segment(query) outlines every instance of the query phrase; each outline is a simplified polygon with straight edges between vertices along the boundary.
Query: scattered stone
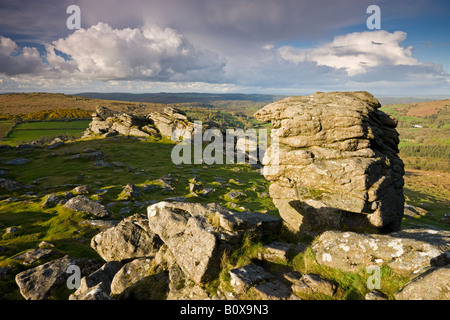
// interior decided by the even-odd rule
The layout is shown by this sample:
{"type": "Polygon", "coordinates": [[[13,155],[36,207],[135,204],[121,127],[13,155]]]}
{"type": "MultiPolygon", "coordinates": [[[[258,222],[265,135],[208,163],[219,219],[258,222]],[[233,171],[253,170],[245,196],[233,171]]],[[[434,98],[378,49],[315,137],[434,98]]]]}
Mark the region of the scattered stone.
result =
{"type": "Polygon", "coordinates": [[[445,223],[449,225],[450,225],[450,213],[446,213],[440,220],[440,222],[445,223]]]}
{"type": "Polygon", "coordinates": [[[98,160],[94,162],[94,166],[99,167],[112,167],[112,165],[108,163],[103,160],[98,160]]]}
{"type": "Polygon", "coordinates": [[[45,249],[39,248],[41,249],[32,249],[13,257],[13,259],[20,260],[21,260],[23,264],[31,264],[39,260],[48,258],[49,257],[57,253],[56,251],[49,249],[45,249]]]}
{"type": "Polygon", "coordinates": [[[274,279],[275,277],[274,275],[268,272],[263,268],[254,264],[248,264],[248,265],[238,268],[230,270],[229,274],[231,278],[230,283],[235,291],[239,293],[244,293],[250,288],[260,283],[265,281],[274,279]]]}
{"type": "Polygon", "coordinates": [[[200,194],[204,196],[208,196],[211,193],[215,191],[213,188],[208,187],[203,189],[200,192],[200,194]]]}
{"type": "Polygon", "coordinates": [[[413,218],[417,218],[422,216],[426,216],[428,215],[428,211],[419,207],[417,207],[410,205],[405,205],[404,214],[406,217],[413,218]]]}
{"type": "Polygon", "coordinates": [[[88,213],[101,218],[110,216],[110,212],[101,204],[83,195],[79,195],[73,198],[72,198],[65,203],[64,207],[75,211],[88,213]]]}
{"type": "Polygon", "coordinates": [[[192,183],[192,181],[189,185],[189,191],[192,192],[196,192],[201,190],[202,189],[202,185],[198,183],[192,183]]]}
{"type": "Polygon", "coordinates": [[[292,290],[297,293],[305,294],[309,295],[318,293],[326,295],[331,297],[335,293],[337,286],[332,282],[322,278],[317,275],[311,274],[304,274],[298,281],[292,285],[292,290]]]}
{"type": "Polygon", "coordinates": [[[187,198],[186,197],[170,197],[163,200],[166,201],[179,202],[183,202],[187,201],[187,198]]]}
{"type": "Polygon", "coordinates": [[[119,214],[122,215],[128,214],[132,211],[131,210],[129,207],[125,207],[121,209],[120,208],[119,214]]]}
{"type": "Polygon", "coordinates": [[[141,196],[142,194],[139,190],[137,186],[133,184],[129,183],[130,184],[127,184],[119,195],[118,198],[118,200],[132,200],[141,196]]]}
{"type": "Polygon", "coordinates": [[[93,271],[101,266],[99,263],[91,259],[77,258],[73,258],[66,255],[62,258],[50,261],[34,268],[26,270],[17,274],[15,280],[23,297],[28,300],[42,300],[50,298],[54,292],[66,285],[67,280],[70,275],[67,270],[70,265],[75,265],[79,267],[81,272],[81,276],[83,277],[89,274],[93,271]]]}
{"type": "Polygon", "coordinates": [[[395,128],[397,123],[380,109],[380,104],[369,92],[329,92],[297,97],[291,97],[269,104],[254,114],[259,121],[267,122],[271,120],[273,129],[277,130],[279,138],[278,149],[273,145],[267,148],[263,162],[263,175],[271,182],[269,193],[282,218],[297,231],[320,231],[332,229],[343,229],[357,231],[369,229],[386,233],[399,230],[403,215],[404,205],[403,184],[404,164],[398,156],[399,135],[395,128]]]}
{"type": "Polygon", "coordinates": [[[373,290],[369,292],[364,296],[365,300],[388,300],[388,297],[382,292],[378,290],[373,290]]]}
{"type": "Polygon", "coordinates": [[[246,194],[240,191],[233,190],[224,195],[224,198],[227,200],[234,201],[241,200],[247,196],[246,194]]]}
{"type": "Polygon", "coordinates": [[[99,269],[87,276],[82,278],[81,281],[80,286],[74,293],[69,296],[69,300],[111,300],[110,296],[111,290],[111,282],[115,275],[119,270],[122,266],[122,264],[116,261],[112,261],[106,263],[99,269]]]}
{"type": "Polygon", "coordinates": [[[0,267],[0,276],[4,276],[9,274],[13,268],[11,266],[7,266],[5,267],[0,267]]]}
{"type": "Polygon", "coordinates": [[[2,178],[0,180],[0,191],[3,191],[12,192],[21,190],[23,187],[24,186],[20,183],[14,180],[2,178]]]}
{"type": "Polygon", "coordinates": [[[277,241],[275,241],[271,243],[262,247],[261,258],[261,259],[272,262],[287,261],[288,257],[289,250],[291,249],[292,245],[290,244],[277,241]]]}
{"type": "Polygon", "coordinates": [[[40,248],[54,248],[54,245],[53,244],[46,241],[42,241],[38,246],[40,248]]]}
{"type": "Polygon", "coordinates": [[[71,192],[73,195],[88,194],[90,191],[90,187],[87,185],[80,185],[71,190],[71,192]]]}
{"type": "Polygon", "coordinates": [[[8,234],[14,234],[18,232],[19,230],[19,228],[15,227],[8,227],[7,229],[6,227],[5,233],[8,234]]]}
{"type": "Polygon", "coordinates": [[[51,194],[47,195],[41,205],[41,207],[45,209],[54,207],[59,203],[61,199],[57,196],[54,194],[51,194]]]}
{"type": "Polygon", "coordinates": [[[118,220],[98,220],[92,219],[90,220],[86,220],[81,223],[82,224],[87,224],[91,226],[96,227],[100,229],[100,231],[104,231],[105,230],[116,226],[120,221],[118,220]]]}
{"type": "Polygon", "coordinates": [[[123,261],[128,259],[146,257],[152,257],[155,255],[162,243],[161,239],[148,227],[148,220],[144,215],[136,214],[124,219],[114,227],[112,227],[94,236],[91,241],[91,247],[106,261],[123,261]]]}
{"type": "Polygon", "coordinates": [[[352,232],[331,231],[327,231],[321,234],[318,240],[313,244],[312,248],[315,253],[317,262],[324,265],[344,271],[353,272],[371,265],[377,265],[381,267],[384,263],[398,274],[405,275],[411,275],[420,272],[425,268],[430,267],[434,258],[439,257],[444,253],[450,250],[450,231],[427,229],[407,229],[386,235],[372,234],[360,234],[352,232]]]}
{"type": "Polygon", "coordinates": [[[28,163],[30,160],[26,158],[16,158],[6,162],[7,165],[22,165],[28,163]]]}
{"type": "Polygon", "coordinates": [[[418,276],[404,286],[404,287],[394,294],[395,300],[450,300],[450,265],[438,268],[431,268],[418,276]]]}
{"type": "Polygon", "coordinates": [[[292,294],[291,288],[281,281],[277,279],[273,279],[275,280],[266,281],[262,283],[258,284],[254,287],[255,292],[259,294],[263,300],[284,300],[290,298],[292,294]]]}

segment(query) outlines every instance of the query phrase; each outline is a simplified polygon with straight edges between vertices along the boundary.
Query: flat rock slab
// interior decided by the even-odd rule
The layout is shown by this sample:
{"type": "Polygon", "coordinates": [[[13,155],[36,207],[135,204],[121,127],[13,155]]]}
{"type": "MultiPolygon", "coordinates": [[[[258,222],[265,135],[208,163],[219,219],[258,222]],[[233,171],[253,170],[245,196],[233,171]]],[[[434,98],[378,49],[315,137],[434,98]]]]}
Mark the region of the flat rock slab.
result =
{"type": "Polygon", "coordinates": [[[264,300],[284,300],[290,298],[292,294],[291,288],[284,283],[277,279],[264,282],[255,286],[254,289],[261,297],[264,300]]]}
{"type": "Polygon", "coordinates": [[[248,265],[238,268],[230,270],[231,284],[235,290],[241,293],[247,291],[251,287],[261,283],[268,280],[272,280],[276,277],[274,275],[268,272],[263,268],[254,264],[248,264],[248,265]]]}
{"type": "Polygon", "coordinates": [[[27,163],[31,160],[24,158],[17,158],[6,162],[7,165],[22,165],[27,163]]]}
{"type": "Polygon", "coordinates": [[[99,262],[91,259],[75,258],[66,255],[62,258],[50,261],[44,264],[34,268],[26,270],[16,275],[15,280],[23,297],[28,300],[41,300],[48,299],[52,293],[66,285],[67,280],[71,274],[67,272],[69,265],[77,265],[80,269],[81,277],[85,276],[102,266],[99,262]]]}
{"type": "Polygon", "coordinates": [[[367,234],[360,234],[352,232],[331,231],[327,231],[322,234],[312,248],[316,255],[317,261],[321,264],[342,270],[343,271],[354,272],[372,265],[376,265],[381,266],[386,264],[397,273],[408,276],[419,272],[425,268],[434,265],[444,264],[447,259],[446,252],[450,250],[450,231],[427,229],[406,229],[401,231],[388,234],[389,235],[367,234]]]}
{"type": "Polygon", "coordinates": [[[307,294],[313,294],[318,293],[323,294],[328,296],[332,296],[336,290],[337,286],[332,282],[322,278],[317,275],[313,274],[306,274],[301,276],[301,278],[292,285],[292,291],[307,294]]]}
{"type": "Polygon", "coordinates": [[[63,206],[67,208],[76,211],[81,212],[85,212],[101,218],[107,217],[111,214],[106,208],[106,207],[84,195],[79,195],[75,197],[68,200],[63,206]]]}
{"type": "Polygon", "coordinates": [[[415,278],[395,294],[395,299],[400,300],[450,300],[450,265],[439,268],[431,268],[415,278]]]}
{"type": "Polygon", "coordinates": [[[12,258],[14,259],[22,261],[23,264],[31,264],[41,259],[44,259],[49,257],[57,253],[56,251],[49,249],[32,249],[14,257],[12,258]]]}

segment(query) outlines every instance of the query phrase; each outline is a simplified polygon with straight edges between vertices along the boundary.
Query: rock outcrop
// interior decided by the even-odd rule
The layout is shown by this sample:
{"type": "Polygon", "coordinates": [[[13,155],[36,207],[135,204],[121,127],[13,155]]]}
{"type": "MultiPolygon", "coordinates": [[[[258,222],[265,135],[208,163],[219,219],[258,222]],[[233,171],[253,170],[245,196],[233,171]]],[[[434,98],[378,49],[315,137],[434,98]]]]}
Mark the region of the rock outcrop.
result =
{"type": "Polygon", "coordinates": [[[269,104],[255,114],[256,118],[264,122],[272,121],[273,133],[278,133],[278,145],[273,143],[267,150],[263,163],[265,177],[271,181],[270,194],[283,219],[295,230],[321,230],[334,229],[361,230],[373,230],[388,232],[399,230],[404,208],[403,183],[404,165],[398,154],[399,136],[395,128],[397,123],[386,114],[378,109],[381,105],[369,92],[331,92],[288,98],[269,104]]]}
{"type": "Polygon", "coordinates": [[[212,279],[217,276],[220,270],[220,262],[225,250],[231,251],[239,244],[244,234],[249,232],[258,233],[263,237],[279,232],[281,225],[281,219],[256,212],[234,212],[214,203],[208,204],[176,202],[159,202],[147,208],[150,230],[159,235],[174,257],[177,263],[186,275],[196,283],[201,283],[212,279]]]}
{"type": "Polygon", "coordinates": [[[132,114],[114,111],[102,106],[98,106],[92,116],[92,120],[88,128],[83,135],[84,138],[94,135],[102,135],[106,137],[113,136],[118,134],[127,136],[131,136],[147,138],[153,137],[158,138],[162,136],[171,137],[174,130],[178,129],[185,130],[192,134],[194,130],[194,124],[188,120],[187,116],[181,111],[170,107],[166,107],[163,113],[153,112],[145,116],[141,116],[132,114]]]}
{"type": "Polygon", "coordinates": [[[188,132],[191,136],[194,132],[194,123],[190,122],[186,114],[181,111],[171,107],[166,107],[163,113],[153,112],[147,115],[147,119],[151,119],[156,127],[162,135],[168,137],[172,137],[172,133],[176,130],[184,131],[188,132]]]}
{"type": "Polygon", "coordinates": [[[82,137],[87,137],[93,134],[100,134],[108,136],[117,134],[148,138],[160,136],[158,132],[155,128],[151,119],[131,114],[114,111],[102,106],[98,106],[92,116],[92,121],[82,137]]]}

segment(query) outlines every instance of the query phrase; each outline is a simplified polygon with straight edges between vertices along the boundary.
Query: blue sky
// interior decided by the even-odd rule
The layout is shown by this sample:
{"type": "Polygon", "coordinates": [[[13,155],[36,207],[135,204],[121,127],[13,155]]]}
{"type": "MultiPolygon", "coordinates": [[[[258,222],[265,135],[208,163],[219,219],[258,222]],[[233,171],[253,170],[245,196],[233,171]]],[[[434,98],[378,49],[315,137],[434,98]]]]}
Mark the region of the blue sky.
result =
{"type": "Polygon", "coordinates": [[[450,1],[443,0],[395,1],[350,0],[344,1],[318,0],[136,0],[122,1],[118,0],[0,1],[0,92],[42,91],[72,93],[89,91],[116,92],[223,92],[309,94],[318,91],[353,90],[366,90],[380,96],[448,96],[450,92],[450,1]],[[81,30],[69,30],[66,25],[68,5],[78,5],[81,10],[81,30]],[[369,30],[365,23],[370,15],[365,12],[369,5],[378,5],[381,10],[381,30],[369,30]]]}

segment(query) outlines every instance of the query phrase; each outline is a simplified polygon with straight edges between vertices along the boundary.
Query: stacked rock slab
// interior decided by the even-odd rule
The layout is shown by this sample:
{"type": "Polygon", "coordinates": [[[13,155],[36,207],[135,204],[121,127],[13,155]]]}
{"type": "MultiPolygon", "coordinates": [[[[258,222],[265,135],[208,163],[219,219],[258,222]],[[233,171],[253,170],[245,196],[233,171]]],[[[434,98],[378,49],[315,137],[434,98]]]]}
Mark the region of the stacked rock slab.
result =
{"type": "Polygon", "coordinates": [[[318,93],[308,96],[291,97],[269,104],[255,114],[256,119],[265,122],[272,121],[273,134],[278,134],[279,143],[269,147],[263,160],[265,177],[271,181],[270,194],[282,217],[290,226],[299,231],[332,229],[367,230],[389,232],[399,230],[404,208],[403,183],[404,165],[398,154],[399,135],[396,129],[396,121],[378,109],[381,105],[369,92],[338,92],[318,93]]]}
{"type": "Polygon", "coordinates": [[[96,110],[92,115],[92,120],[88,128],[85,132],[83,137],[100,134],[108,136],[119,134],[146,138],[155,137],[159,138],[161,135],[171,137],[172,133],[175,129],[185,130],[191,134],[194,129],[194,124],[188,120],[187,116],[181,111],[170,107],[166,107],[163,113],[154,112],[144,116],[114,111],[102,106],[97,106],[96,110]]]}

